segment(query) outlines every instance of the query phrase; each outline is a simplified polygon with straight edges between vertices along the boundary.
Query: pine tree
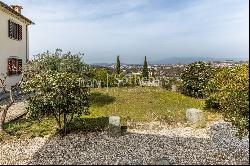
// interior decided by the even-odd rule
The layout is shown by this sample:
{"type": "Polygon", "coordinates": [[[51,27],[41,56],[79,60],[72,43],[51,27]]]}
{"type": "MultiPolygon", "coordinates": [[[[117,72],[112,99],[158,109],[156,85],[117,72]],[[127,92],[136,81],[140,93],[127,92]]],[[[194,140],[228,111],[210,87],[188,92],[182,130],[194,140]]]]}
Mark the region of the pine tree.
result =
{"type": "Polygon", "coordinates": [[[120,66],[120,60],[119,56],[117,56],[117,60],[116,69],[117,74],[120,74],[121,71],[120,66]]]}
{"type": "Polygon", "coordinates": [[[146,56],[145,56],[143,68],[143,73],[142,74],[143,78],[147,78],[148,80],[149,76],[148,65],[146,56]]]}

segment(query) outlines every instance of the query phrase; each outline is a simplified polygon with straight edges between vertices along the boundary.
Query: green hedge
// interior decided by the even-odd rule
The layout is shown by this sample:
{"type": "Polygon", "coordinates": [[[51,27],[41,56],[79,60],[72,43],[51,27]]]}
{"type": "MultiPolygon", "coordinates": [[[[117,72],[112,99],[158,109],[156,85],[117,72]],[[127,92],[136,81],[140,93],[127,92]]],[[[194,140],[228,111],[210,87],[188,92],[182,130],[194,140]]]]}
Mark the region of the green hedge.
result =
{"type": "Polygon", "coordinates": [[[224,67],[217,71],[214,77],[210,79],[207,85],[206,90],[206,106],[210,108],[215,108],[219,110],[223,111],[226,120],[230,122],[239,129],[238,134],[240,136],[244,135],[247,133],[249,126],[249,64],[244,64],[234,67],[224,67]]]}
{"type": "Polygon", "coordinates": [[[195,62],[191,64],[188,65],[181,74],[181,80],[182,80],[179,88],[180,88],[181,93],[185,94],[185,95],[197,98],[204,98],[205,96],[205,89],[209,80],[213,75],[215,69],[212,67],[207,63],[199,61],[200,62],[195,62]]]}
{"type": "Polygon", "coordinates": [[[161,80],[162,82],[162,87],[168,90],[171,90],[172,89],[172,85],[176,85],[178,81],[177,80],[175,77],[170,77],[172,78],[166,78],[161,80]]]}

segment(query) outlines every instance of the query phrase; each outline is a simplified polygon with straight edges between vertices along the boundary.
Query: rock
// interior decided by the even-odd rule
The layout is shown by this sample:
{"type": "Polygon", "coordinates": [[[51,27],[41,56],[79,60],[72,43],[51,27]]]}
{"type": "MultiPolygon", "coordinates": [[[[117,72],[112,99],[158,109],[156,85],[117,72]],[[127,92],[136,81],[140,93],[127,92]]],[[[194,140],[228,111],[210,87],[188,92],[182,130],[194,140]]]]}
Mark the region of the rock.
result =
{"type": "Polygon", "coordinates": [[[112,125],[116,126],[120,126],[120,117],[118,116],[113,116],[109,117],[109,124],[112,125]]]}
{"type": "Polygon", "coordinates": [[[112,116],[110,117],[109,118],[109,133],[114,136],[120,136],[121,134],[120,119],[120,117],[118,116],[112,116]]]}
{"type": "Polygon", "coordinates": [[[127,132],[127,128],[129,127],[125,126],[121,126],[121,135],[125,135],[127,132]]]}
{"type": "Polygon", "coordinates": [[[102,88],[101,81],[100,81],[97,83],[98,87],[98,88],[102,88]]]}
{"type": "Polygon", "coordinates": [[[176,85],[172,85],[171,90],[174,92],[178,91],[177,90],[177,86],[176,85]]]}
{"type": "Polygon", "coordinates": [[[206,118],[204,112],[198,109],[192,108],[188,109],[186,112],[186,116],[188,123],[189,124],[193,126],[194,127],[205,127],[206,123],[206,118]]]}

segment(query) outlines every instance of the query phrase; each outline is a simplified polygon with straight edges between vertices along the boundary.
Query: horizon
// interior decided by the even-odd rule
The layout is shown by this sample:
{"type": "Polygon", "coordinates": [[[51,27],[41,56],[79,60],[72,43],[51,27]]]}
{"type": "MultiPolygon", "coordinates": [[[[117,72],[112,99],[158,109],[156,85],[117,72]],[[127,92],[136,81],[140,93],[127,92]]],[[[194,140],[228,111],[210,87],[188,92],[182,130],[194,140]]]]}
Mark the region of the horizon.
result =
{"type": "Polygon", "coordinates": [[[105,1],[96,0],[92,1],[86,0],[41,1],[27,0],[3,0],[7,5],[18,4],[23,6],[22,14],[35,22],[35,25],[30,27],[30,56],[32,56],[47,51],[54,52],[57,48],[74,53],[81,52],[85,53],[84,60],[87,63],[114,63],[117,55],[120,55],[122,61],[128,64],[139,63],[143,62],[144,55],[148,57],[148,61],[161,61],[168,58],[189,58],[199,57],[208,58],[225,58],[230,59],[234,58],[249,59],[249,1],[241,0],[205,0],[201,1],[197,0],[159,0],[155,1],[151,0],[123,1],[103,0],[105,1]]]}
{"type": "MultiPolygon", "coordinates": [[[[211,61],[215,62],[216,61],[231,61],[231,60],[235,62],[244,61],[246,62],[249,61],[249,57],[245,58],[225,58],[207,57],[169,57],[165,59],[162,59],[162,61],[169,59],[171,59],[177,61],[181,59],[182,58],[186,58],[186,59],[182,61],[188,61],[185,63],[178,62],[174,63],[168,63],[164,62],[162,63],[158,63],[161,61],[150,61],[147,59],[149,65],[162,65],[167,64],[165,65],[175,64],[179,64],[177,63],[184,64],[188,64],[192,63],[190,61],[194,62],[197,61],[207,61],[205,62],[211,61]]],[[[93,65],[100,64],[106,64],[110,65],[112,64],[116,64],[116,59],[112,62],[102,62],[86,63],[87,64],[93,65]]],[[[144,59],[141,62],[137,63],[130,63],[122,62],[122,58],[120,55],[120,58],[121,64],[130,65],[143,65],[144,59]]]]}

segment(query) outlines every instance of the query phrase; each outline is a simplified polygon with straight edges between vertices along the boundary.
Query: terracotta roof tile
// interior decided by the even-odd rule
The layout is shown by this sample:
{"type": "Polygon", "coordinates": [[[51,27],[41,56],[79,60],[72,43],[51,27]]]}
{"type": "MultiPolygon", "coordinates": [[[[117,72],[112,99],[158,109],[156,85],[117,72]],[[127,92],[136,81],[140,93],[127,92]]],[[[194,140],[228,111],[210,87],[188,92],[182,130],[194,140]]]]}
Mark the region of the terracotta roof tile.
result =
{"type": "Polygon", "coordinates": [[[20,17],[26,21],[31,24],[34,24],[31,20],[19,13],[14,10],[8,5],[1,1],[0,2],[0,6],[1,6],[8,10],[14,14],[20,17]]]}

